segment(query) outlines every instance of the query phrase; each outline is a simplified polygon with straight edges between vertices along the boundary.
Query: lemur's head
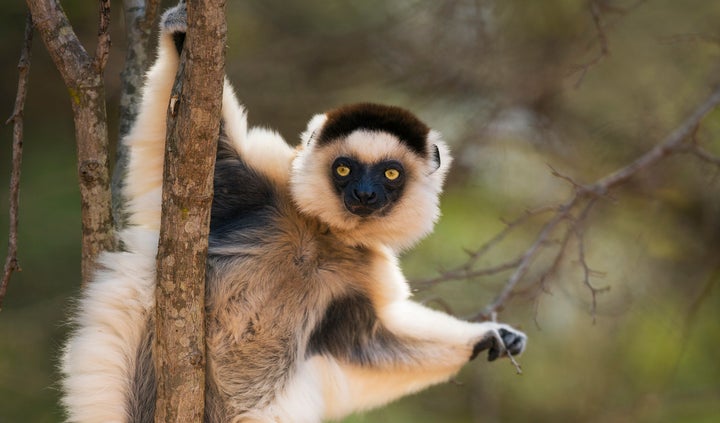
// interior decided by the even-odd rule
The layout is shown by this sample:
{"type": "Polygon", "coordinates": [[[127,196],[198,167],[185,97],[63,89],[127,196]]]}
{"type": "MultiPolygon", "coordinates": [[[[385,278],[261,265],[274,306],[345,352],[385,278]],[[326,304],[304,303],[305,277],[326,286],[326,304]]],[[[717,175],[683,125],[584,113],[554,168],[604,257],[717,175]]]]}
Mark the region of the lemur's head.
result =
{"type": "Polygon", "coordinates": [[[313,118],[302,137],[303,145],[293,163],[291,189],[294,200],[302,212],[320,219],[353,245],[367,245],[382,244],[397,250],[408,247],[430,232],[439,216],[438,197],[442,190],[443,181],[451,162],[447,147],[437,132],[433,131],[410,112],[398,107],[362,103],[339,108],[313,118]]]}

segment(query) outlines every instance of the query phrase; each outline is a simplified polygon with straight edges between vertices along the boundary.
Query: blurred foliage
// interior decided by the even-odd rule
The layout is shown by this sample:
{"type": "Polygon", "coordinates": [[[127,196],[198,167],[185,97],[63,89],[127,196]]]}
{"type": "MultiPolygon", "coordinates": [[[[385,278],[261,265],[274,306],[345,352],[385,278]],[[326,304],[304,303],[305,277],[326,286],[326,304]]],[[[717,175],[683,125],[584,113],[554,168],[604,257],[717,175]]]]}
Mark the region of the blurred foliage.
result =
{"type": "MultiPolygon", "coordinates": [[[[436,232],[402,260],[409,277],[420,277],[465,261],[464,249],[476,248],[504,227],[499,218],[513,219],[527,208],[559,202],[570,192],[567,183],[551,176],[548,164],[581,182],[590,182],[629,162],[664,137],[720,80],[720,3],[702,0],[596,1],[609,53],[583,73],[577,67],[597,59],[602,47],[588,2],[565,0],[534,2],[515,0],[289,1],[252,0],[228,3],[228,74],[250,112],[250,123],[274,127],[293,143],[312,114],[351,101],[389,102],[412,109],[444,135],[455,151],[456,161],[436,232]]],[[[517,296],[499,318],[523,328],[530,336],[530,348],[520,360],[524,373],[517,377],[509,362],[468,364],[457,379],[373,412],[348,418],[346,422],[472,422],[477,421],[720,422],[720,366],[715,355],[720,346],[720,168],[679,154],[640,174],[592,211],[586,231],[586,256],[591,267],[605,273],[591,281],[611,290],[599,296],[596,325],[590,313],[590,297],[575,257],[568,257],[558,275],[549,282],[549,294],[517,296]]],[[[60,420],[54,366],[66,328],[62,324],[79,287],[79,202],[75,172],[72,122],[67,94],[42,45],[36,37],[25,118],[26,134],[21,198],[20,261],[23,271],[13,278],[0,321],[0,422],[52,422],[60,420]]],[[[0,19],[0,117],[11,114],[24,12],[23,2],[8,2],[0,19]]],[[[417,297],[437,305],[436,297],[460,317],[478,311],[498,293],[507,274],[484,279],[441,283],[417,297]]],[[[106,76],[111,119],[115,119],[124,37],[119,3],[113,12],[113,51],[106,76]]],[[[540,221],[532,220],[483,258],[485,264],[497,264],[520,252],[536,236],[540,221]]],[[[80,36],[92,49],[96,22],[94,5],[75,0],[62,3],[80,36]]],[[[7,228],[7,186],[11,130],[0,131],[0,227],[7,228]]],[[[697,135],[704,147],[720,156],[720,110],[707,116],[697,135]]],[[[537,274],[551,257],[544,254],[533,269],[537,274]]]]}

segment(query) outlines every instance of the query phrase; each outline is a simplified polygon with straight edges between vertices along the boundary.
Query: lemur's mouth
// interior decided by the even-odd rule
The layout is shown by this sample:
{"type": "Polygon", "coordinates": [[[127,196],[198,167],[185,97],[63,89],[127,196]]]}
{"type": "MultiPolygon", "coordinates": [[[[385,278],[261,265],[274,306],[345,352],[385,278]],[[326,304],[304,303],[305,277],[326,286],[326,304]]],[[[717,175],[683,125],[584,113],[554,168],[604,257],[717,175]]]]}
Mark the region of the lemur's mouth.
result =
{"type": "Polygon", "coordinates": [[[347,204],[346,202],[345,206],[347,210],[351,213],[360,217],[367,217],[371,215],[379,209],[360,204],[347,204]]]}

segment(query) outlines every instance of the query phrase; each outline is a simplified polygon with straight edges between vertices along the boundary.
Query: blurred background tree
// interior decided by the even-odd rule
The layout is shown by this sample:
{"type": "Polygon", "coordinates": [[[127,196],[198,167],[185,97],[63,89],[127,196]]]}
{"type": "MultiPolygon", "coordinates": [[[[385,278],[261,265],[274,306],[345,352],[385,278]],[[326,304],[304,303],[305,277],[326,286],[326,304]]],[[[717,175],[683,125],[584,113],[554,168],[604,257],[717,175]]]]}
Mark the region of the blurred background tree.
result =
{"type": "MultiPolygon", "coordinates": [[[[466,250],[474,251],[505,228],[505,223],[536,207],[562,204],[574,189],[548,166],[578,183],[590,183],[634,160],[671,133],[720,82],[720,3],[701,0],[500,1],[496,0],[307,1],[249,0],[228,3],[228,73],[250,114],[250,124],[273,126],[293,143],[312,114],[349,102],[370,101],[408,107],[445,136],[457,157],[443,201],[444,215],[434,234],[402,259],[407,274],[418,280],[467,262],[466,250]]],[[[720,422],[720,366],[715,355],[720,346],[720,175],[720,109],[705,116],[694,137],[716,162],[702,160],[691,154],[675,154],[644,171],[596,203],[581,228],[583,243],[573,236],[556,272],[541,278],[552,265],[561,237],[549,238],[500,316],[503,320],[521,327],[531,336],[520,377],[508,363],[468,365],[454,383],[442,385],[377,411],[349,418],[347,422],[472,422],[477,421],[720,422]],[[610,289],[597,294],[594,314],[582,263],[589,265],[592,285],[610,289]]],[[[80,223],[71,109],[63,83],[40,43],[36,40],[25,117],[25,148],[21,197],[19,255],[22,271],[13,277],[0,319],[0,422],[54,422],[60,420],[53,367],[66,329],[62,324],[80,285],[80,223]]],[[[483,278],[438,282],[418,292],[417,297],[464,317],[478,313],[501,291],[511,271],[483,278]]],[[[11,116],[17,76],[15,67],[23,33],[25,5],[10,1],[0,17],[0,116],[11,116]]],[[[114,43],[106,73],[111,139],[117,140],[117,108],[124,46],[122,13],[115,4],[112,17],[114,43]]],[[[545,217],[537,215],[518,227],[479,259],[479,266],[493,266],[515,257],[535,240],[545,217]]],[[[97,24],[95,4],[73,0],[62,3],[83,43],[92,47],[97,24]]],[[[5,182],[9,174],[11,130],[0,131],[0,174],[5,182]]],[[[7,228],[7,182],[0,184],[0,227],[7,228]]]]}

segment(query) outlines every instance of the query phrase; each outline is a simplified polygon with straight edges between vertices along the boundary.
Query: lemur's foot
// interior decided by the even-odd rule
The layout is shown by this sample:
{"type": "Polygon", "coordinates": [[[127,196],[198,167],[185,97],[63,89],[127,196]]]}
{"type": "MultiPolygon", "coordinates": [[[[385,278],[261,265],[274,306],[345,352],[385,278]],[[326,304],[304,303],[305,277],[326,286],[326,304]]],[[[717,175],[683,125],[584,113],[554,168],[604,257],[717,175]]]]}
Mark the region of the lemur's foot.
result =
{"type": "Polygon", "coordinates": [[[472,361],[481,351],[488,350],[488,361],[493,361],[500,357],[511,355],[514,356],[520,355],[524,350],[527,342],[527,337],[524,333],[504,324],[497,324],[497,328],[492,329],[474,346],[471,358],[472,361]]]}

